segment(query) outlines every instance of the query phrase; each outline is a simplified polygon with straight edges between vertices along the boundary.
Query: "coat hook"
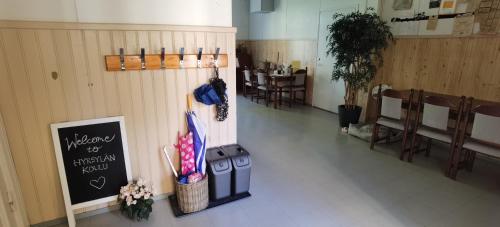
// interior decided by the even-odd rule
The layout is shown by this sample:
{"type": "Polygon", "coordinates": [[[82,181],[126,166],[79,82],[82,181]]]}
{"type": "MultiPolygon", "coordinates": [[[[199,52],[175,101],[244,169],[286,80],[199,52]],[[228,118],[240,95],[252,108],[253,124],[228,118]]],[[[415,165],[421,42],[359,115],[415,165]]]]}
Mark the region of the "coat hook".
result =
{"type": "Polygon", "coordinates": [[[218,46],[216,49],[216,52],[214,56],[214,63],[215,67],[218,67],[218,59],[220,51],[220,49],[218,46]]]}
{"type": "Polygon", "coordinates": [[[161,57],[160,55],[161,59],[161,63],[160,64],[161,68],[165,68],[165,48],[162,47],[161,50],[161,57]]]}
{"type": "Polygon", "coordinates": [[[202,52],[203,48],[198,48],[197,63],[197,67],[200,68],[201,68],[202,64],[201,58],[202,56],[202,52]]]}
{"type": "Polygon", "coordinates": [[[184,47],[181,47],[180,50],[180,57],[179,55],[180,59],[180,63],[179,61],[180,68],[183,68],[184,66],[184,47]]]}
{"type": "Polygon", "coordinates": [[[141,48],[141,57],[140,55],[141,61],[141,68],[142,70],[146,69],[146,65],[145,54],[145,48],[141,48]]]}
{"type": "Polygon", "coordinates": [[[124,48],[120,48],[119,50],[120,54],[120,67],[123,72],[126,68],[125,67],[125,59],[124,52],[124,48]]]}

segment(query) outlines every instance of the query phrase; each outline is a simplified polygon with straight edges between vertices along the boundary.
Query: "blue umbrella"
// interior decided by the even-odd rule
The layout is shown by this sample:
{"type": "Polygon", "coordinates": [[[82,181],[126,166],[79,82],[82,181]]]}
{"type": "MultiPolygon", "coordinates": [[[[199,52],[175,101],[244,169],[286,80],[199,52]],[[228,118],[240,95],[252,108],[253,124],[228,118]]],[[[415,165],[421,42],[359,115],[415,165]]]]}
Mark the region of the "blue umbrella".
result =
{"type": "Polygon", "coordinates": [[[192,97],[188,96],[188,109],[189,109],[186,113],[187,120],[188,130],[193,133],[193,141],[195,158],[196,170],[199,173],[205,175],[206,169],[205,157],[206,151],[206,128],[205,126],[191,109],[191,98],[192,97]]]}

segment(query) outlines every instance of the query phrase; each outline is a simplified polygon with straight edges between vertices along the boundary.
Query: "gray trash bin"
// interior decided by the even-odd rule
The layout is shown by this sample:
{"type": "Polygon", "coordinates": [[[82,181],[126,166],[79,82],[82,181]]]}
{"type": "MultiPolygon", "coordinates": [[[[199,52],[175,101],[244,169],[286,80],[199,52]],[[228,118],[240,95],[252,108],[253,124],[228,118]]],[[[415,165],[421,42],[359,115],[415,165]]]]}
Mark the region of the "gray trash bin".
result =
{"type": "Polygon", "coordinates": [[[222,149],[218,148],[207,149],[206,158],[209,176],[209,192],[210,200],[214,201],[220,199],[227,197],[231,195],[231,173],[233,169],[230,158],[222,149]]]}
{"type": "Polygon", "coordinates": [[[232,194],[234,195],[247,192],[249,191],[250,184],[251,166],[252,166],[251,161],[250,154],[245,149],[238,145],[229,145],[224,147],[223,148],[224,152],[230,155],[233,168],[232,175],[232,194]]]}

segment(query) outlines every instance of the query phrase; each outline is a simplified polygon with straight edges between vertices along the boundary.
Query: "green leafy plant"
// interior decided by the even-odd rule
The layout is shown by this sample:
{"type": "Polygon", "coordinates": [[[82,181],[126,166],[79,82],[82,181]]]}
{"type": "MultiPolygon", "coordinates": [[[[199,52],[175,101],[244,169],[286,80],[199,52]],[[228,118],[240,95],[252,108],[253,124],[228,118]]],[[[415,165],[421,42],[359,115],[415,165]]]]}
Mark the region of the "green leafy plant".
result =
{"type": "Polygon", "coordinates": [[[130,183],[125,186],[121,187],[120,191],[120,195],[118,198],[120,205],[120,209],[122,213],[127,215],[131,219],[135,219],[139,221],[143,219],[148,219],[150,214],[152,211],[152,206],[154,202],[152,198],[153,194],[152,193],[151,187],[146,186],[145,182],[140,178],[137,182],[130,183]]]}
{"type": "Polygon", "coordinates": [[[389,41],[393,39],[389,26],[376,13],[373,8],[368,8],[366,12],[360,12],[358,11],[347,14],[342,14],[336,13],[333,17],[334,22],[328,26],[329,34],[327,37],[327,55],[333,56],[336,60],[332,74],[332,80],[343,80],[346,91],[344,98],[346,109],[353,109],[357,103],[357,94],[360,88],[366,89],[368,85],[375,75],[378,65],[382,64],[382,50],[388,46],[389,41]]]}

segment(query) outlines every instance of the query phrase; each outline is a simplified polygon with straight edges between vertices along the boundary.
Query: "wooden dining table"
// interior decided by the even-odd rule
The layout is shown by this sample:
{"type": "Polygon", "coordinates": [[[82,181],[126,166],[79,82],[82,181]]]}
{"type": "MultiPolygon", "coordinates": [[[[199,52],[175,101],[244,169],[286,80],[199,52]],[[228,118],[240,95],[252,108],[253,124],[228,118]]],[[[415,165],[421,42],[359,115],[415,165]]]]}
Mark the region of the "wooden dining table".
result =
{"type": "MultiPolygon", "coordinates": [[[[291,87],[295,77],[293,75],[289,74],[279,74],[272,72],[270,72],[267,77],[268,84],[272,86],[274,94],[274,102],[273,106],[276,110],[278,106],[278,100],[281,100],[281,93],[280,89],[283,89],[277,85],[281,82],[289,82],[291,87]],[[280,99],[278,99],[278,92],[280,95],[280,99]]],[[[258,71],[254,71],[254,76],[258,75],[258,71]]]]}
{"type": "Polygon", "coordinates": [[[281,90],[283,87],[278,86],[279,82],[290,82],[289,87],[291,87],[294,80],[294,76],[289,74],[274,74],[274,73],[269,76],[271,84],[273,88],[274,94],[274,108],[277,109],[278,101],[278,91],[280,96],[279,99],[280,104],[281,104],[282,96],[282,90],[281,90]]]}

